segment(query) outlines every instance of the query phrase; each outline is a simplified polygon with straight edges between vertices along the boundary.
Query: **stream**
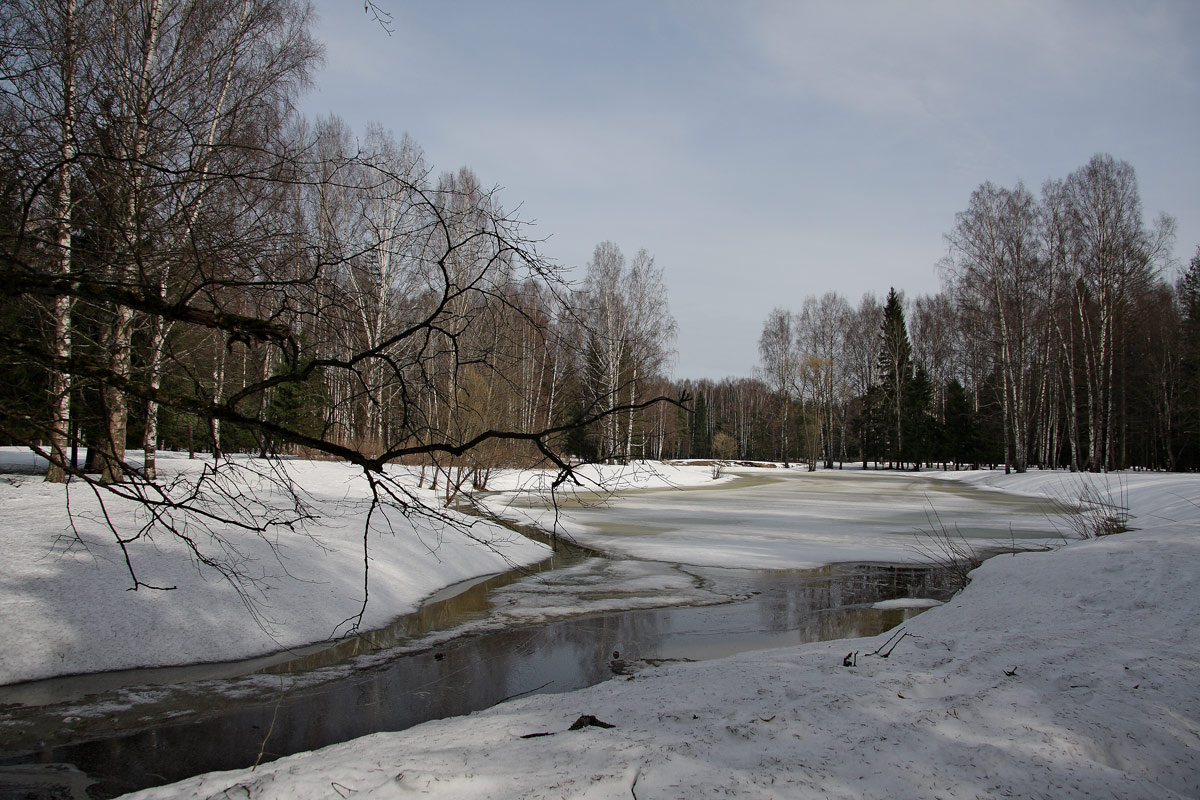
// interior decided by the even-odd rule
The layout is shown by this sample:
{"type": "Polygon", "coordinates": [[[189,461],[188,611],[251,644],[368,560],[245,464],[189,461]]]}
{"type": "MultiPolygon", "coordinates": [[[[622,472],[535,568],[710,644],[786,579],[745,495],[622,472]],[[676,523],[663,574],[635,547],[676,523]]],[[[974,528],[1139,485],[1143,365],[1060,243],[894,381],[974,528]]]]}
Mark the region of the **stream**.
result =
{"type": "Polygon", "coordinates": [[[846,563],[805,570],[689,566],[625,556],[610,556],[565,544],[557,555],[540,565],[450,587],[389,627],[344,642],[244,662],[81,676],[0,687],[0,798],[104,798],[210,771],[239,768],[380,731],[399,731],[428,720],[466,714],[512,698],[543,692],[566,692],[665,663],[709,659],[744,651],[879,634],[922,610],[916,607],[874,608],[877,602],[900,598],[949,599],[954,576],[929,566],[846,563]]]}
{"type": "MultiPolygon", "coordinates": [[[[11,709],[0,730],[0,797],[108,797],[204,772],[250,766],[262,755],[263,761],[380,731],[400,730],[427,720],[468,713],[523,694],[570,691],[654,664],[719,657],[742,651],[836,638],[873,635],[896,625],[921,609],[873,609],[872,602],[899,597],[947,597],[933,568],[874,565],[840,565],[805,571],[696,570],[698,576],[724,591],[741,591],[740,599],[720,604],[612,612],[465,635],[417,652],[378,650],[366,639],[341,644],[359,651],[357,655],[319,654],[265,667],[261,673],[239,679],[209,679],[186,684],[113,690],[69,703],[11,709]],[[96,783],[83,795],[80,774],[54,766],[27,766],[69,764],[96,783]],[[43,783],[47,794],[15,789],[43,783]]],[[[502,575],[471,586],[455,596],[431,603],[392,628],[418,630],[461,624],[478,615],[490,596],[525,575],[502,575]]],[[[377,633],[382,640],[405,638],[391,630],[377,633]]]]}

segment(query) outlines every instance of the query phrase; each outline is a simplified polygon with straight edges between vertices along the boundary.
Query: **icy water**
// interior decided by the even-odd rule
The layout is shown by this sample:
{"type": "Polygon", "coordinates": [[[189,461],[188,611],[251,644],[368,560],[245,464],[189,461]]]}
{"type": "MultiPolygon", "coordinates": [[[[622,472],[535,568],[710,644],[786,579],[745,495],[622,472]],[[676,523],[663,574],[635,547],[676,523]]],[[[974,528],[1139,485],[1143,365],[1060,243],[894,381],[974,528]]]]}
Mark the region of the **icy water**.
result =
{"type": "MultiPolygon", "coordinates": [[[[265,761],[378,731],[400,730],[427,720],[469,713],[509,698],[533,693],[570,691],[659,663],[720,657],[742,651],[836,638],[873,635],[900,623],[917,609],[871,609],[875,601],[898,597],[947,595],[931,569],[872,565],[840,565],[819,570],[774,572],[703,570],[697,574],[725,591],[742,592],[742,599],[723,604],[614,612],[515,627],[456,638],[420,652],[394,655],[379,652],[359,666],[295,679],[286,664],[273,667],[278,673],[221,686],[208,683],[184,688],[127,691],[69,708],[44,707],[45,721],[5,727],[3,764],[70,763],[96,781],[92,796],[107,796],[208,771],[250,766],[262,751],[265,761]]],[[[468,599],[430,612],[450,616],[478,613],[477,599],[490,593],[482,584],[470,590],[468,599]]]]}
{"type": "Polygon", "coordinates": [[[606,551],[639,558],[667,560],[668,554],[686,552],[689,563],[717,566],[732,564],[769,568],[784,561],[794,566],[859,561],[894,563],[922,561],[922,550],[933,546],[928,533],[944,534],[985,549],[1035,545],[1059,538],[1053,524],[1063,510],[1047,499],[1002,493],[909,473],[830,471],[811,473],[779,470],[777,475],[763,474],[716,489],[702,488],[634,491],[611,502],[593,503],[588,495],[578,503],[565,503],[560,515],[581,528],[580,537],[584,544],[602,544],[606,551]]]}
{"type": "MultiPolygon", "coordinates": [[[[848,563],[808,570],[739,569],[683,565],[640,558],[604,558],[583,549],[567,548],[537,574],[516,572],[452,588],[389,628],[336,646],[249,662],[90,676],[0,688],[0,798],[105,797],[214,770],[242,767],[379,731],[400,730],[427,720],[468,713],[511,698],[535,693],[568,691],[664,663],[720,657],[741,651],[876,634],[895,626],[920,609],[875,609],[873,603],[896,598],[948,598],[948,575],[927,566],[848,563]]],[[[625,541],[653,540],[684,524],[720,529],[718,507],[744,513],[801,485],[793,480],[750,482],[723,491],[641,495],[629,507],[581,512],[606,516],[620,527],[625,541]]],[[[893,502],[894,533],[918,515],[910,499],[906,510],[893,502]]],[[[874,521],[877,503],[867,502],[857,511],[874,521]]],[[[1004,512],[1010,516],[1029,510],[1014,504],[1004,512]]],[[[1003,502],[997,494],[973,502],[1003,502]]],[[[890,484],[878,481],[874,487],[884,493],[890,484]]]]}

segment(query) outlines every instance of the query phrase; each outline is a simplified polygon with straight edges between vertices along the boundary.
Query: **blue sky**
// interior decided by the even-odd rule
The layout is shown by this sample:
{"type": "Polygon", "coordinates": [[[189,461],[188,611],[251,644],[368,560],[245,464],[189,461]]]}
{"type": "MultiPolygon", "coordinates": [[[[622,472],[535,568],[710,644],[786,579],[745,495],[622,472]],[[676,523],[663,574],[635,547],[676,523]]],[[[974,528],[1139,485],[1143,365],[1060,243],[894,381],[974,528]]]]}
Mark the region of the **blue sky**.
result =
{"type": "Polygon", "coordinates": [[[308,115],[338,113],[359,133],[370,119],[413,137],[437,171],[469,166],[545,238],[542,254],[581,273],[597,242],[613,240],[630,256],[644,246],[663,268],[679,330],[675,376],[693,378],[752,374],[762,322],[774,306],[798,309],[806,296],[835,290],[855,304],[865,291],[882,295],[893,285],[913,296],[938,290],[937,262],[945,253],[944,236],[980,182],[1024,183],[1037,193],[1046,179],[1064,177],[1098,152],[1107,152],[1135,166],[1148,221],[1163,210],[1178,219],[1177,259],[1186,264],[1200,241],[1200,2],[766,2],[644,0],[640,2],[378,0],[393,17],[390,37],[352,0],[318,0],[318,35],[326,45],[326,62],[302,108],[308,115]]]}

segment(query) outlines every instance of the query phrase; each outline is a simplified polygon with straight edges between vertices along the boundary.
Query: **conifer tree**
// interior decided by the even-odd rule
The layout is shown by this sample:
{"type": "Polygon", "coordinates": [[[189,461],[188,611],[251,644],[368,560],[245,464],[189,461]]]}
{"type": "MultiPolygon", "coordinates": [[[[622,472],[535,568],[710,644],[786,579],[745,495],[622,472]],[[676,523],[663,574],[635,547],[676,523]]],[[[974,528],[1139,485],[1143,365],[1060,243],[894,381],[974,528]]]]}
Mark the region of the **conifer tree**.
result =
{"type": "Polygon", "coordinates": [[[912,351],[907,329],[901,297],[893,287],[889,291],[884,307],[879,362],[882,391],[886,401],[882,410],[887,422],[886,428],[888,437],[886,452],[889,460],[894,464],[901,463],[905,455],[905,400],[912,378],[912,351]]]}
{"type": "Polygon", "coordinates": [[[923,366],[918,366],[909,378],[904,396],[902,428],[904,433],[905,449],[901,458],[906,462],[911,462],[918,470],[921,464],[932,460],[935,442],[937,437],[936,422],[931,412],[933,399],[933,386],[923,366]]]}
{"type": "Polygon", "coordinates": [[[972,414],[970,397],[957,378],[952,378],[946,386],[945,415],[942,443],[944,458],[952,461],[956,469],[965,464],[974,465],[978,463],[978,436],[972,414]]]}

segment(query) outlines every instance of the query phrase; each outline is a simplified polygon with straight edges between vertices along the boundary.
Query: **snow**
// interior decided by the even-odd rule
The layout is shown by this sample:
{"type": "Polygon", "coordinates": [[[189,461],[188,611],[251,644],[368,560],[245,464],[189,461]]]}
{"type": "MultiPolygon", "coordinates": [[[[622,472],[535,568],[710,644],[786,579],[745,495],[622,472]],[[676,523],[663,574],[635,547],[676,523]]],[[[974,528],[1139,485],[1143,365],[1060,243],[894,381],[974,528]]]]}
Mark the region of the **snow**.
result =
{"type": "MultiPolygon", "coordinates": [[[[634,461],[626,465],[600,464],[585,464],[574,468],[575,479],[563,483],[557,490],[567,497],[607,496],[616,491],[674,488],[693,488],[720,485],[736,480],[736,476],[728,472],[714,480],[709,462],[691,464],[683,463],[634,461]]],[[[519,495],[526,494],[541,495],[549,491],[558,473],[544,470],[505,470],[497,473],[488,483],[489,490],[519,495]]],[[[770,473],[776,471],[773,466],[737,467],[739,473],[770,473]]]]}
{"type": "MultiPolygon", "coordinates": [[[[225,543],[196,528],[197,544],[208,558],[224,559],[252,579],[243,592],[198,561],[180,541],[162,533],[130,544],[133,566],[141,582],[176,589],[127,591],[133,584],[112,531],[105,526],[95,492],[77,483],[68,488],[42,482],[33,456],[5,448],[0,455],[6,474],[0,482],[0,518],[3,522],[5,568],[0,571],[0,630],[5,647],[0,655],[0,684],[85,672],[242,659],[343,636],[363,599],[363,536],[369,487],[359,471],[341,463],[296,461],[285,464],[317,520],[293,530],[279,525],[261,537],[223,526],[212,529],[225,543]]],[[[549,549],[499,526],[448,513],[448,518],[472,525],[464,529],[436,519],[403,516],[394,512],[375,516],[370,531],[370,594],[361,629],[381,628],[440,589],[464,580],[545,559],[549,549]]],[[[160,452],[158,470],[168,478],[195,478],[208,462],[160,452]]],[[[124,536],[135,530],[136,511],[129,502],[107,497],[104,507],[124,536]]],[[[287,500],[271,482],[260,480],[256,492],[260,502],[285,506],[287,500]]],[[[263,464],[247,459],[239,467],[260,470],[263,464]]]]}
{"type": "MultiPolygon", "coordinates": [[[[241,591],[204,564],[181,542],[161,532],[129,545],[134,572],[144,584],[173,588],[168,591],[141,588],[134,592],[124,557],[102,515],[107,514],[126,537],[141,525],[143,516],[134,504],[105,495],[103,510],[92,488],[43,483],[45,462],[27,450],[0,447],[0,519],[3,523],[5,565],[0,572],[0,685],[58,676],[137,668],[236,661],[324,642],[347,634],[363,600],[363,535],[370,488],[359,469],[337,462],[289,460],[279,464],[296,484],[313,520],[294,529],[280,525],[257,537],[226,526],[196,531],[199,551],[242,571],[249,580],[241,591]]],[[[441,519],[392,513],[376,514],[369,536],[369,599],[359,629],[377,629],[414,610],[445,587],[544,560],[550,549],[493,523],[445,510],[441,519]]],[[[510,602],[492,623],[520,622],[591,611],[705,602],[684,577],[650,586],[645,568],[605,563],[592,566],[606,590],[592,598],[556,592],[554,582],[526,581],[509,589],[510,602]],[[668,603],[660,593],[674,591],[668,603]]],[[[578,494],[592,496],[610,488],[641,489],[714,484],[710,468],[637,463],[626,467],[582,467],[578,494]]],[[[264,508],[285,508],[291,503],[272,479],[272,464],[239,457],[233,465],[264,508]]],[[[178,453],[158,452],[158,470],[162,479],[194,481],[213,463],[178,453]]],[[[549,482],[554,473],[498,472],[492,486],[516,496],[549,482]]],[[[418,488],[417,472],[396,467],[390,475],[414,497],[436,508],[440,502],[431,490],[418,488]]]]}
{"type": "MultiPolygon", "coordinates": [[[[503,517],[549,530],[554,528],[579,543],[634,558],[681,562],[693,565],[758,569],[807,569],[838,562],[926,563],[939,545],[930,534],[944,530],[968,540],[976,550],[1050,546],[1061,542],[1061,535],[1049,518],[1059,513],[1054,504],[1000,493],[963,492],[963,485],[925,473],[907,474],[835,470],[812,473],[763,469],[742,472],[757,478],[706,494],[673,490],[641,491],[613,499],[568,495],[554,508],[507,493],[487,499],[490,509],[503,517]],[[780,492],[777,483],[785,478],[790,491],[780,492]]],[[[689,475],[669,474],[662,479],[681,487],[696,488],[697,484],[684,482],[689,475]]]]}
{"type": "Polygon", "coordinates": [[[942,605],[942,602],[931,598],[897,598],[895,599],[881,601],[871,604],[873,608],[882,610],[891,609],[918,608],[930,608],[942,605]]]}
{"type": "MultiPolygon", "coordinates": [[[[129,796],[139,798],[393,798],[415,793],[448,798],[767,797],[1196,797],[1200,788],[1200,651],[1191,632],[1200,608],[1200,476],[1131,474],[1108,480],[1051,473],[1016,475],[977,472],[940,475],[939,516],[951,525],[961,510],[967,535],[995,539],[992,523],[954,505],[954,483],[986,487],[1001,510],[1026,508],[1027,495],[1072,502],[1082,480],[1128,504],[1136,531],[988,560],[962,593],[885,635],[749,653],[709,662],[652,668],[581,691],[519,699],[464,717],[431,722],[400,733],[382,733],[242,771],[214,773],[129,796]],[[585,713],[616,727],[567,729],[585,713]]],[[[899,502],[897,528],[916,516],[915,501],[888,495],[896,477],[846,474],[826,479],[857,487],[874,480],[876,493],[860,501],[871,532],[864,545],[873,552],[891,548],[878,506],[899,502]]],[[[645,507],[621,501],[612,507],[615,518],[631,507],[638,518],[632,530],[603,539],[639,552],[686,557],[687,530],[660,530],[671,546],[654,550],[645,507]]],[[[779,530],[823,537],[817,546],[785,556],[801,560],[823,548],[835,553],[836,536],[803,519],[790,526],[764,516],[729,534],[755,539],[753,524],[766,525],[758,538],[764,552],[788,539],[779,530]]],[[[762,557],[718,542],[718,525],[695,531],[696,559],[762,557]]],[[[831,515],[843,506],[826,495],[817,502],[831,515]]],[[[1011,535],[1034,535],[1033,527],[1017,525],[1011,535]]],[[[838,531],[845,521],[829,517],[829,526],[838,531]]],[[[605,536],[592,525],[588,540],[605,536]]]]}
{"type": "MultiPolygon", "coordinates": [[[[621,472],[595,467],[584,486],[563,494],[557,518],[529,498],[549,482],[537,472],[498,474],[488,504],[503,514],[552,525],[583,543],[629,556],[627,562],[586,559],[547,578],[517,581],[497,593],[500,622],[659,604],[665,591],[677,601],[697,601],[685,572],[671,577],[642,558],[705,566],[783,568],[844,560],[919,561],[931,528],[952,532],[973,547],[1013,544],[1053,549],[995,557],[973,572],[964,592],[881,636],[759,651],[700,663],[651,667],[578,692],[521,698],[472,715],[374,735],[246,770],[205,775],[130,797],[396,797],[413,791],[446,798],[743,796],[750,797],[1196,797],[1200,790],[1200,653],[1191,632],[1200,608],[1200,476],[1136,473],[1101,476],[1048,472],[1007,475],[994,471],[906,474],[738,469],[715,482],[708,466],[638,466],[621,472]],[[1064,510],[1099,503],[1129,507],[1131,532],[1079,541],[1064,510]],[[616,726],[567,730],[584,713],[616,726]],[[615,499],[602,492],[617,481],[626,491],[615,499]]],[[[285,465],[317,519],[304,527],[239,538],[235,561],[264,591],[246,598],[165,535],[133,543],[138,578],[173,591],[131,590],[128,570],[90,490],[44,484],[31,457],[4,450],[0,496],[6,568],[0,572],[0,683],[78,672],[241,658],[325,640],[360,609],[367,486],[344,464],[296,461],[285,465]]],[[[477,520],[467,531],[432,519],[392,515],[375,519],[370,533],[371,593],[362,627],[379,627],[449,585],[541,559],[546,548],[477,520]]],[[[203,463],[162,453],[164,474],[194,479],[203,463]]],[[[110,499],[106,507],[122,531],[136,520],[136,509],[110,499]]],[[[262,481],[259,501],[286,504],[262,481]]],[[[205,554],[230,555],[213,540],[201,539],[205,554]]],[[[398,470],[395,477],[416,494],[415,477],[398,470]]],[[[878,605],[935,606],[918,598],[878,605]]]]}

